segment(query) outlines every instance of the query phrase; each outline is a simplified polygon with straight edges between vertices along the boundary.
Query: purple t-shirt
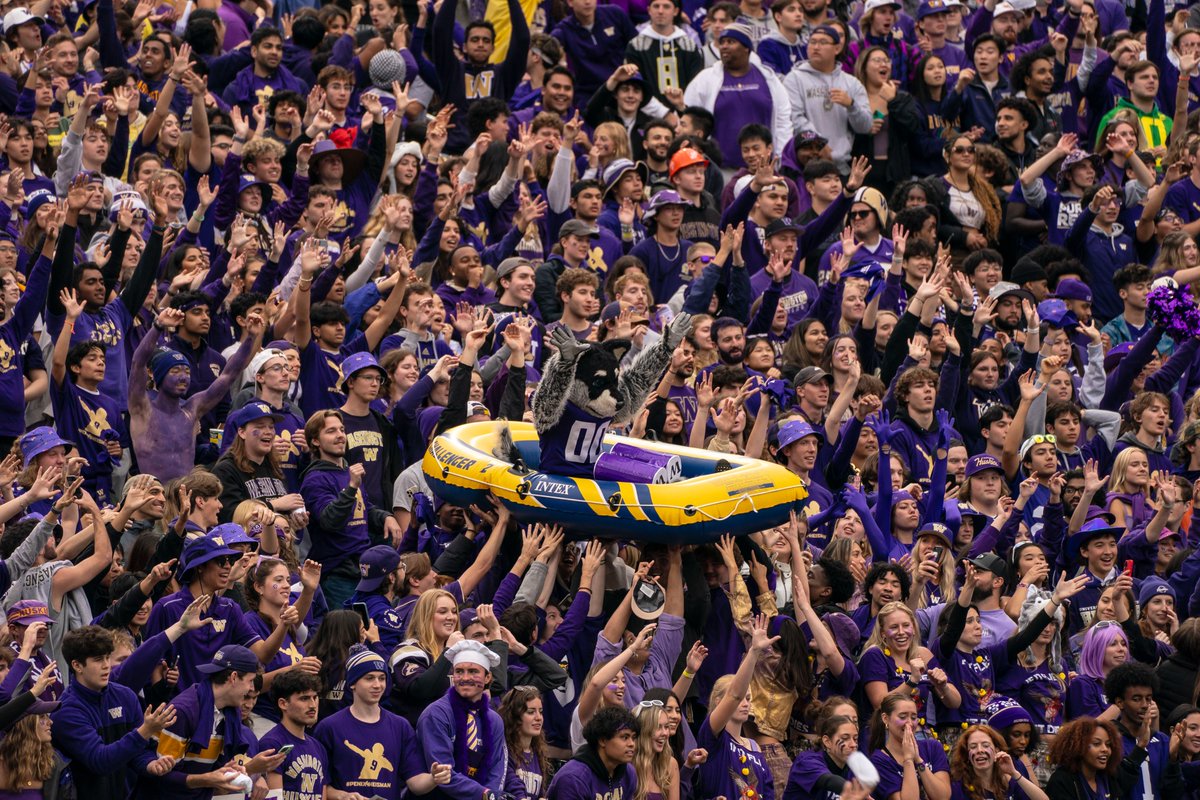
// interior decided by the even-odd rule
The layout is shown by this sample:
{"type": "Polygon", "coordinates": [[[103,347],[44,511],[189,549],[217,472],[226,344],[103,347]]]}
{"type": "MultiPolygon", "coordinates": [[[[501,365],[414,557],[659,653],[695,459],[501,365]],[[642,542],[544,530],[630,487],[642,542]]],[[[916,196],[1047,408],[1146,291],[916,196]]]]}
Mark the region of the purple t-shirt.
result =
{"type": "MultiPolygon", "coordinates": [[[[881,648],[873,647],[864,652],[859,661],[860,682],[864,685],[873,681],[881,681],[885,683],[889,692],[897,688],[911,677],[911,673],[898,667],[894,659],[881,648]]],[[[915,698],[919,715],[924,717],[930,694],[930,685],[927,677],[923,677],[918,687],[918,692],[915,698]]],[[[940,666],[936,656],[931,656],[926,669],[932,669],[940,666]]]]}
{"type": "Polygon", "coordinates": [[[298,738],[294,736],[281,725],[277,725],[260,739],[259,750],[278,749],[286,745],[292,745],[293,749],[276,771],[282,776],[284,797],[290,800],[321,800],[326,779],[327,753],[321,743],[313,737],[298,738]]]}
{"type": "Polygon", "coordinates": [[[1056,734],[1064,723],[1065,674],[1052,672],[1047,661],[1036,667],[1027,668],[1018,663],[997,680],[997,691],[1017,701],[1028,711],[1037,729],[1042,733],[1056,734]]]}
{"type": "Polygon", "coordinates": [[[1071,682],[1068,688],[1066,704],[1068,717],[1072,719],[1085,716],[1097,717],[1107,710],[1110,704],[1105,694],[1102,681],[1083,675],[1078,675],[1071,682]]]}
{"type": "Polygon", "coordinates": [[[728,169],[739,169],[745,166],[738,141],[738,135],[744,126],[751,123],[759,123],[773,131],[773,100],[766,77],[758,67],[750,65],[748,73],[738,78],[726,72],[713,109],[716,124],[714,134],[722,152],[724,166],[728,169]]]}
{"type": "Polygon", "coordinates": [[[1174,210],[1186,224],[1194,221],[1200,217],[1200,189],[1194,183],[1190,177],[1186,177],[1173,185],[1167,192],[1163,202],[1163,210],[1174,210]]]}
{"type": "MultiPolygon", "coordinates": [[[[880,781],[872,796],[878,798],[889,798],[894,794],[900,793],[903,785],[904,769],[903,765],[897,762],[888,750],[884,748],[876,751],[869,756],[880,774],[880,781]]],[[[942,745],[935,739],[922,739],[917,741],[918,751],[920,757],[930,771],[949,773],[949,763],[942,745]]]]}
{"type": "Polygon", "coordinates": [[[406,781],[429,770],[421,763],[422,751],[412,727],[404,718],[380,708],[380,719],[374,723],[366,723],[353,716],[350,708],[346,708],[319,722],[313,734],[329,755],[327,784],[342,791],[359,793],[367,797],[377,795],[388,800],[400,800],[406,789],[406,781]]]}
{"type": "Polygon", "coordinates": [[[707,717],[700,726],[697,738],[697,746],[708,751],[708,760],[697,769],[696,795],[700,797],[743,797],[745,789],[752,788],[761,800],[774,800],[775,796],[772,774],[763,754],[754,740],[747,740],[753,749],[741,745],[724,729],[715,735],[707,717]]]}
{"type": "MultiPolygon", "coordinates": [[[[298,642],[289,628],[278,651],[271,661],[262,669],[266,673],[290,667],[299,662],[306,655],[302,644],[298,642]]],[[[279,721],[281,717],[278,707],[271,696],[270,692],[261,692],[254,708],[254,712],[268,719],[279,721]]],[[[248,612],[243,617],[249,627],[257,633],[264,640],[270,637],[274,629],[274,624],[268,621],[258,613],[248,612]]]]}
{"type": "Polygon", "coordinates": [[[784,800],[838,800],[840,793],[829,791],[818,793],[815,788],[818,780],[827,775],[834,775],[848,781],[854,777],[848,766],[838,767],[820,749],[800,753],[795,760],[789,773],[787,785],[782,796],[784,800]]]}

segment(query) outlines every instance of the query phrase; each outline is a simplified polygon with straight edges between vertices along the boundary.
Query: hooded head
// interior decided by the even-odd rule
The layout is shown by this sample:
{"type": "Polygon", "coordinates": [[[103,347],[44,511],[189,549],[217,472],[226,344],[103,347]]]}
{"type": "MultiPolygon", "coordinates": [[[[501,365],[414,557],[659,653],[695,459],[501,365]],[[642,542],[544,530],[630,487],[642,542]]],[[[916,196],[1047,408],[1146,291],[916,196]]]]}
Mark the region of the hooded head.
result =
{"type": "Polygon", "coordinates": [[[590,346],[579,356],[575,370],[575,376],[568,397],[573,404],[596,417],[609,418],[615,417],[625,409],[626,401],[620,390],[618,379],[620,361],[631,347],[630,341],[617,339],[590,346]]]}

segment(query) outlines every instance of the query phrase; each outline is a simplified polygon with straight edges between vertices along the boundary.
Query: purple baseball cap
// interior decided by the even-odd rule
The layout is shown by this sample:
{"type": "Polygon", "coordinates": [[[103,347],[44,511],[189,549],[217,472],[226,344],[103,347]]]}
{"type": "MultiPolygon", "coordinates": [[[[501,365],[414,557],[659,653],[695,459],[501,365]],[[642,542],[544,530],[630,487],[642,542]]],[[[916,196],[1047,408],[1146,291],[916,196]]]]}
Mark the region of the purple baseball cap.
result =
{"type": "Polygon", "coordinates": [[[1000,471],[1003,475],[1004,469],[999,459],[992,455],[986,454],[977,454],[969,458],[965,471],[965,477],[969,478],[979,473],[989,470],[995,470],[1000,471]]]}

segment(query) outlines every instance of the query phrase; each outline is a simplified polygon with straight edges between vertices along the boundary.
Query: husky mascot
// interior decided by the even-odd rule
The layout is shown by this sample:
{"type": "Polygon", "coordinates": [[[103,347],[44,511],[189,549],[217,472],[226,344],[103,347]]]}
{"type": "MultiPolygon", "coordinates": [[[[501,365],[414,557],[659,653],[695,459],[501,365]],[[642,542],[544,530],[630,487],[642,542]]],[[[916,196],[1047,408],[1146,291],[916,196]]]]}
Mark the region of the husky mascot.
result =
{"type": "MultiPolygon", "coordinates": [[[[531,405],[541,449],[539,471],[555,475],[590,478],[600,453],[604,436],[610,424],[624,425],[640,412],[648,395],[657,385],[674,351],[691,330],[691,315],[681,314],[674,318],[659,342],[641,353],[627,369],[620,369],[620,361],[632,346],[628,340],[611,340],[596,344],[581,342],[565,327],[558,327],[551,333],[551,342],[558,350],[546,363],[541,381],[532,398],[531,405]]],[[[495,455],[511,463],[521,463],[506,427],[495,455]]]]}

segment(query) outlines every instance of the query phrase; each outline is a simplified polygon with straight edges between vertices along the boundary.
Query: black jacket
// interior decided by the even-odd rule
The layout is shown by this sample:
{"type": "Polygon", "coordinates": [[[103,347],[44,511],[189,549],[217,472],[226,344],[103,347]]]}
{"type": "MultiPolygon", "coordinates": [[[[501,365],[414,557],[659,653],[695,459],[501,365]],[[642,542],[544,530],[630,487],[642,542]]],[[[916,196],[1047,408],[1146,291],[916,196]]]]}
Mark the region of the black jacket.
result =
{"type": "MultiPolygon", "coordinates": [[[[1147,759],[1148,753],[1144,748],[1138,747],[1126,755],[1120,763],[1115,781],[1110,781],[1109,792],[1109,800],[1126,800],[1139,779],[1142,762],[1147,759]]],[[[1045,790],[1050,800],[1089,800],[1080,783],[1078,774],[1059,767],[1054,772],[1046,783],[1045,790]]]]}

